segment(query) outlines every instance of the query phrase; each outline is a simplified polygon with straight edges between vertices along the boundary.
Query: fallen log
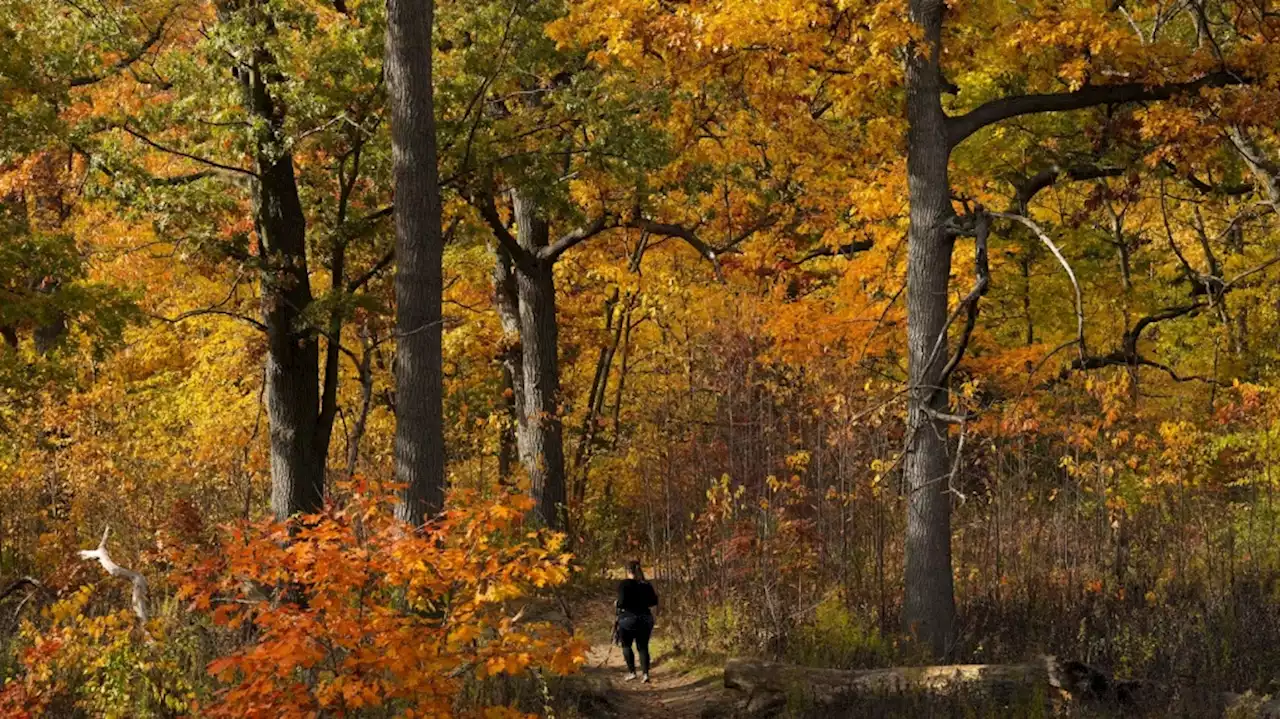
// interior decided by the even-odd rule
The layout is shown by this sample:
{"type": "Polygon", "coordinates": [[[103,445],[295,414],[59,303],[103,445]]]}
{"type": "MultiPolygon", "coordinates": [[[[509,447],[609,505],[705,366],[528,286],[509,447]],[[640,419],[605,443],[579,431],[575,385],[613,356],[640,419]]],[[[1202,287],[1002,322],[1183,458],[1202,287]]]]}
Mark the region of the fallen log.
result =
{"type": "Polygon", "coordinates": [[[1269,697],[1255,695],[1251,691],[1244,694],[1227,693],[1223,695],[1223,702],[1227,719],[1280,719],[1280,699],[1273,699],[1269,697]]]}
{"type": "Polygon", "coordinates": [[[725,686],[752,694],[769,691],[784,692],[798,684],[807,684],[827,694],[853,693],[889,694],[920,691],[944,694],[975,687],[990,688],[1022,688],[1032,686],[1049,686],[1049,675],[1045,661],[1004,665],[956,665],[885,668],[853,671],[804,667],[746,658],[730,659],[725,668],[725,686]]]}
{"type": "Polygon", "coordinates": [[[1202,695],[1193,688],[1181,688],[1143,680],[1119,680],[1083,663],[1047,656],[1020,664],[922,666],[856,670],[805,667],[749,658],[733,658],[725,664],[724,685],[734,697],[710,717],[841,716],[918,716],[943,704],[962,709],[999,710],[1010,716],[1039,712],[1036,708],[1065,708],[1065,702],[1109,706],[1119,709],[1159,710],[1173,702],[1198,716],[1223,716],[1229,719],[1280,719],[1280,700],[1249,694],[1202,695]]]}
{"type": "Polygon", "coordinates": [[[955,697],[982,698],[1000,706],[1021,702],[1047,702],[1052,692],[1050,658],[1021,664],[993,665],[957,665],[885,668],[854,671],[804,667],[748,658],[734,658],[725,665],[724,685],[745,694],[739,713],[746,716],[774,716],[785,709],[862,706],[888,698],[931,699],[955,697]]]}

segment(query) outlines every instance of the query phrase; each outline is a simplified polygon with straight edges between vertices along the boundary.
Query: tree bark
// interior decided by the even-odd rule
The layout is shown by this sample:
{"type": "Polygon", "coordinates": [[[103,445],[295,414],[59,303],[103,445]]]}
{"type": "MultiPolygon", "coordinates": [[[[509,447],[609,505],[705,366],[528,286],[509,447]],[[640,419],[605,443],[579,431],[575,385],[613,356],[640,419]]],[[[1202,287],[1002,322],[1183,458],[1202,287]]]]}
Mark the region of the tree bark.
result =
{"type": "Polygon", "coordinates": [[[361,329],[360,334],[363,347],[363,351],[358,368],[361,391],[360,408],[353,425],[347,448],[347,462],[345,476],[349,478],[354,477],[359,459],[360,445],[367,428],[367,422],[373,403],[374,382],[372,365],[376,342],[371,335],[371,331],[367,327],[361,329]]]}
{"type": "Polygon", "coordinates": [[[397,517],[415,526],[443,506],[444,453],[442,389],[442,265],[443,241],[432,84],[433,0],[388,0],[385,69],[390,103],[395,187],[397,335],[396,372],[397,401],[396,480],[403,485],[397,517]]]}
{"type": "Polygon", "coordinates": [[[952,217],[948,171],[950,147],[941,100],[939,55],[944,4],[941,0],[911,0],[911,19],[921,28],[923,46],[909,48],[907,64],[908,163],[910,212],[907,301],[909,373],[910,386],[904,478],[908,496],[905,553],[905,595],[903,618],[907,630],[939,657],[945,654],[953,633],[954,610],[950,523],[951,501],[948,489],[947,425],[933,413],[946,411],[947,391],[938,387],[947,356],[945,336],[950,267],[954,239],[947,225],[952,217]]]}
{"type": "Polygon", "coordinates": [[[554,279],[554,259],[542,259],[538,254],[549,242],[549,227],[545,218],[541,216],[536,202],[516,189],[511,194],[517,232],[516,238],[525,255],[515,262],[519,306],[523,385],[523,420],[517,428],[519,452],[530,478],[531,490],[538,515],[546,526],[558,529],[565,528],[566,487],[562,421],[559,406],[558,328],[554,279]]]}
{"type": "Polygon", "coordinates": [[[629,312],[633,296],[628,293],[615,321],[615,311],[619,302],[619,293],[616,287],[605,303],[605,331],[609,339],[609,343],[601,346],[589,396],[587,410],[580,435],[573,466],[575,476],[574,489],[574,504],[576,511],[581,512],[584,504],[590,463],[599,428],[604,416],[604,407],[614,358],[622,340],[624,325],[629,322],[629,312]]]}
{"type": "Polygon", "coordinates": [[[314,330],[302,326],[301,314],[312,302],[305,247],[305,222],[298,196],[291,155],[272,160],[264,149],[259,152],[259,180],[254,204],[263,257],[262,288],[263,315],[268,337],[266,392],[271,441],[272,493],[271,506],[276,518],[283,519],[297,513],[318,511],[323,503],[326,447],[317,446],[322,434],[319,427],[319,347],[314,330]]]}
{"type": "Polygon", "coordinates": [[[498,243],[494,246],[495,258],[493,277],[495,307],[501,324],[503,335],[498,354],[503,373],[503,402],[507,415],[504,419],[500,433],[498,457],[500,477],[505,479],[510,477],[518,460],[517,439],[517,428],[523,421],[523,362],[520,329],[519,298],[513,259],[504,245],[498,243]]]}
{"type": "MultiPolygon", "coordinates": [[[[276,518],[283,519],[297,513],[318,511],[323,504],[326,446],[318,446],[318,441],[328,434],[319,428],[319,349],[314,330],[303,326],[302,314],[312,302],[306,251],[306,225],[298,193],[291,154],[274,155],[266,138],[259,143],[254,208],[262,255],[262,299],[264,323],[268,336],[266,395],[271,441],[272,492],[271,506],[276,518]]],[[[250,90],[258,116],[277,120],[264,84],[255,71],[250,90]]]]}
{"type": "MultiPolygon", "coordinates": [[[[332,417],[323,422],[320,410],[319,346],[315,327],[308,327],[303,318],[313,299],[309,278],[306,238],[306,222],[299,195],[292,156],[283,143],[285,111],[273,98],[265,72],[277,66],[262,37],[248,50],[247,63],[235,72],[242,92],[245,109],[261,123],[254,156],[253,213],[259,244],[260,286],[263,321],[268,340],[265,380],[265,398],[269,422],[272,487],[270,508],[278,519],[321,510],[323,504],[326,462],[332,417]]],[[[265,36],[274,32],[270,16],[259,12],[261,3],[248,8],[224,1],[217,9],[221,18],[228,19],[235,13],[249,12],[265,36]]]]}

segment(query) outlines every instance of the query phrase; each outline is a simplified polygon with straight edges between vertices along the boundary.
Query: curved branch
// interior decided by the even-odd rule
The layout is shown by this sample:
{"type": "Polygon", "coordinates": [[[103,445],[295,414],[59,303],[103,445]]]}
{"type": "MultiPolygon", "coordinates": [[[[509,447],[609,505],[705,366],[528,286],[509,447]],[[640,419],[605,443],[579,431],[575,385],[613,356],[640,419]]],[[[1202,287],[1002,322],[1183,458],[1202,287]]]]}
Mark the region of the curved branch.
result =
{"type": "Polygon", "coordinates": [[[1071,181],[1083,181],[1123,175],[1123,167],[1076,166],[1064,170],[1055,163],[1049,168],[1038,173],[1015,185],[1016,191],[1015,208],[1020,212],[1025,211],[1036,194],[1058,182],[1064,176],[1071,181]]]}
{"type": "Polygon", "coordinates": [[[1131,357],[1138,357],[1137,346],[1143,331],[1152,324],[1177,318],[1197,311],[1207,306],[1206,303],[1196,303],[1192,304],[1165,308],[1140,318],[1129,331],[1125,333],[1122,343],[1124,353],[1131,357]]]}
{"type": "Polygon", "coordinates": [[[141,574],[120,566],[111,559],[106,549],[106,545],[110,530],[109,526],[104,529],[102,538],[96,550],[82,550],[77,552],[82,560],[96,560],[110,576],[128,580],[133,585],[132,598],[132,608],[141,623],[145,624],[148,618],[147,605],[147,581],[141,574]]]}
{"type": "Polygon", "coordinates": [[[850,257],[855,254],[870,250],[873,246],[873,242],[869,240],[858,240],[834,248],[830,247],[823,247],[812,250],[794,262],[797,266],[816,259],[831,257],[850,257]]]}
{"type": "Polygon", "coordinates": [[[1019,222],[1030,229],[1051,251],[1065,270],[1073,286],[1075,294],[1075,305],[1077,321],[1077,340],[1082,361],[1086,354],[1086,348],[1084,324],[1083,295],[1076,277],[1071,267],[1059,249],[1038,224],[1023,215],[1008,213],[992,212],[991,215],[1019,222]]]}
{"type": "Polygon", "coordinates": [[[37,590],[47,591],[44,585],[39,581],[29,576],[23,576],[13,581],[2,591],[0,591],[0,600],[4,600],[20,588],[24,586],[30,586],[37,590]]]}
{"type": "Polygon", "coordinates": [[[212,307],[186,311],[172,318],[153,314],[149,315],[152,319],[157,319],[170,324],[175,324],[190,318],[207,315],[223,316],[239,320],[249,324],[259,331],[266,332],[268,328],[263,323],[250,317],[227,310],[212,307]]]}
{"type": "MultiPolygon", "coordinates": [[[[936,381],[937,386],[945,387],[950,376],[958,366],[966,351],[976,324],[980,299],[986,292],[990,283],[990,278],[987,246],[990,224],[990,218],[986,212],[979,209],[974,218],[975,254],[975,281],[970,293],[966,296],[948,321],[948,327],[962,308],[966,310],[966,322],[956,348],[936,381]]],[[[945,339],[947,330],[945,326],[938,339],[940,345],[945,339]]],[[[925,406],[929,406],[929,402],[924,402],[925,406]]],[[[928,363],[932,365],[932,357],[928,363]]],[[[934,352],[939,351],[936,346],[934,352]]]]}
{"type": "MultiPolygon", "coordinates": [[[[1072,371],[1098,369],[1111,366],[1122,366],[1126,367],[1141,366],[1157,369],[1167,373],[1171,379],[1177,382],[1188,382],[1193,381],[1222,386],[1227,384],[1216,379],[1197,375],[1180,375],[1170,366],[1149,359],[1139,354],[1130,355],[1123,351],[1118,351],[1101,356],[1090,356],[1073,362],[1059,374],[1058,380],[1066,379],[1072,371]]],[[[1054,383],[1050,381],[1045,386],[1054,383]]]]}
{"type": "Polygon", "coordinates": [[[1078,110],[1101,105],[1164,100],[1182,94],[1194,93],[1203,88],[1221,87],[1248,84],[1248,80],[1233,72],[1219,71],[1192,81],[1151,86],[1140,83],[1131,83],[1097,86],[1087,86],[1073,92],[1013,96],[990,101],[963,115],[947,118],[947,133],[950,146],[955,147],[975,132],[989,125],[1021,115],[1078,110]]]}
{"type": "Polygon", "coordinates": [[[678,225],[656,222],[638,215],[628,222],[627,226],[661,236],[674,237],[681,239],[694,248],[697,252],[711,263],[717,278],[722,284],[727,283],[715,250],[699,238],[694,230],[678,225]]]}

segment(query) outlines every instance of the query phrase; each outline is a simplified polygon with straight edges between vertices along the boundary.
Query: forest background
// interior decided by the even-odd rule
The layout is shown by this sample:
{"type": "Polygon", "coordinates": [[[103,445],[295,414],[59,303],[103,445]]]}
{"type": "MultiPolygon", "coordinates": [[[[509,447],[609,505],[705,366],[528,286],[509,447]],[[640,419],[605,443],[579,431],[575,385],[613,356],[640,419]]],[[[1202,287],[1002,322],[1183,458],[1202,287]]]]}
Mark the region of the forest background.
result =
{"type": "Polygon", "coordinates": [[[128,716],[490,711],[486,679],[574,671],[583,647],[554,622],[526,619],[518,601],[600,575],[622,557],[642,556],[662,580],[673,634],[686,646],[852,668],[931,658],[997,663],[1048,650],[1130,674],[1270,693],[1280,675],[1280,549],[1275,470],[1280,167],[1277,12],[1263,0],[1062,1],[441,0],[428,8],[434,148],[398,165],[395,113],[407,76],[384,71],[389,6],[363,0],[0,0],[0,484],[4,712],[128,716]],[[428,178],[439,261],[421,321],[405,324],[404,178],[428,178]],[[438,415],[416,415],[395,370],[414,341],[437,356],[438,415]],[[150,583],[139,622],[123,584],[76,555],[99,543],[150,583]]]}

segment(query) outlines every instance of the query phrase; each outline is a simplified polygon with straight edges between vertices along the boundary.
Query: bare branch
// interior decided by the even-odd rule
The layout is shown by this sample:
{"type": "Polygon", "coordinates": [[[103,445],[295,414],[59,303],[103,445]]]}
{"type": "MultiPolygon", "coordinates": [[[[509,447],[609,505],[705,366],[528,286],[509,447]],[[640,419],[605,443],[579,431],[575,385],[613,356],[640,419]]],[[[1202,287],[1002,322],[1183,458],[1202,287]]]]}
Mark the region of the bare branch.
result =
{"type": "Polygon", "coordinates": [[[106,546],[110,531],[109,526],[104,529],[103,536],[96,550],[82,550],[77,553],[82,560],[96,560],[109,575],[129,581],[133,585],[132,598],[132,605],[134,613],[143,625],[148,621],[147,602],[147,581],[141,574],[120,566],[111,559],[107,551],[106,546]]]}
{"type": "MultiPolygon", "coordinates": [[[[975,281],[970,293],[963,299],[940,334],[934,353],[938,351],[945,338],[948,327],[962,308],[966,311],[966,322],[956,348],[935,383],[939,386],[945,387],[950,376],[958,366],[964,355],[975,327],[979,308],[979,300],[987,291],[990,281],[987,244],[990,226],[990,218],[980,207],[974,216],[975,254],[975,281]]],[[[926,366],[932,365],[932,356],[926,366]]],[[[925,407],[930,404],[926,400],[925,407]]]]}
{"type": "Polygon", "coordinates": [[[0,600],[5,599],[23,586],[30,586],[37,590],[47,591],[44,585],[39,581],[29,576],[23,576],[13,581],[2,591],[0,591],[0,600]]]}
{"type": "Polygon", "coordinates": [[[249,324],[259,331],[266,332],[267,328],[264,324],[252,318],[231,311],[214,308],[203,308],[184,312],[172,318],[158,315],[150,315],[153,319],[157,319],[171,324],[175,324],[184,320],[196,317],[210,315],[227,317],[239,320],[249,324]]]}
{"type": "Polygon", "coordinates": [[[1074,288],[1077,323],[1077,341],[1082,361],[1086,354],[1086,348],[1084,324],[1083,298],[1081,288],[1073,271],[1066,259],[1058,248],[1038,224],[1023,215],[1007,213],[994,212],[990,215],[1020,222],[1031,230],[1051,251],[1065,270],[1074,288]]]}
{"type": "Polygon", "coordinates": [[[133,129],[127,125],[120,126],[123,131],[154,149],[218,169],[223,171],[245,175],[256,178],[258,176],[256,172],[240,167],[225,164],[163,145],[133,129]]]}
{"type": "Polygon", "coordinates": [[[815,248],[793,263],[797,266],[816,259],[830,257],[850,257],[855,254],[870,250],[875,244],[869,240],[858,240],[834,248],[830,247],[815,248]]]}
{"type": "Polygon", "coordinates": [[[249,324],[261,332],[267,332],[267,327],[262,322],[229,310],[222,309],[235,297],[244,273],[237,276],[231,287],[222,300],[209,307],[190,310],[173,317],[150,314],[151,317],[171,324],[175,324],[190,318],[207,315],[224,316],[243,321],[249,324]]]}
{"type": "Polygon", "coordinates": [[[638,215],[628,222],[628,226],[646,231],[653,234],[681,239],[694,248],[697,252],[711,263],[717,278],[723,285],[726,281],[715,250],[699,238],[694,230],[678,225],[656,222],[638,215]]]}
{"type": "Polygon", "coordinates": [[[1015,205],[1017,212],[1025,212],[1035,195],[1058,182],[1064,176],[1071,181],[1082,181],[1120,176],[1124,172],[1123,168],[1091,166],[1090,165],[1076,166],[1064,170],[1055,163],[1049,168],[1038,173],[1017,184],[1015,205]]]}

